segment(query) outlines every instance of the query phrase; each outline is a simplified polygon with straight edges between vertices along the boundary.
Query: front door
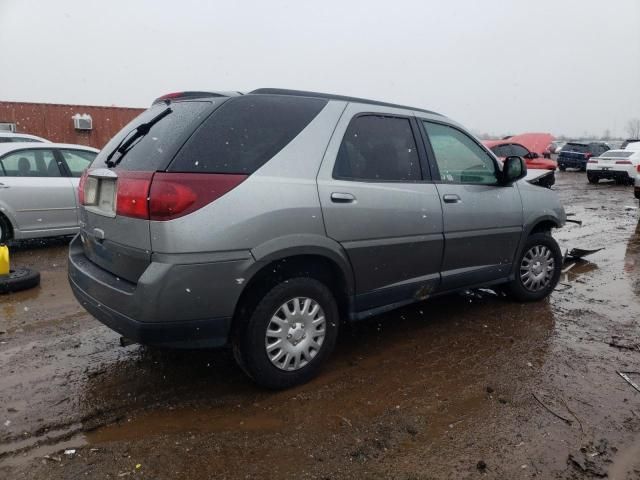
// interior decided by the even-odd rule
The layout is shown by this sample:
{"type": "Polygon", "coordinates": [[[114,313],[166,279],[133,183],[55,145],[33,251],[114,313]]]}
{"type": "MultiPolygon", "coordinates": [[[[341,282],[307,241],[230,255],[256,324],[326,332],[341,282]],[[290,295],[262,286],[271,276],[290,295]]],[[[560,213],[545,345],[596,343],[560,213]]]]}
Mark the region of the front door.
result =
{"type": "Polygon", "coordinates": [[[318,186],[327,235],[341,244],[348,256],[354,270],[356,289],[356,310],[361,311],[374,309],[379,306],[402,303],[427,296],[439,283],[439,271],[443,247],[441,206],[435,185],[426,178],[421,167],[418,137],[417,123],[411,116],[392,113],[380,107],[349,104],[337,126],[324,158],[318,178],[318,186]]]}
{"type": "Polygon", "coordinates": [[[22,232],[37,232],[51,230],[61,230],[77,227],[76,205],[75,194],[70,178],[63,176],[53,151],[49,149],[28,149],[11,152],[0,159],[0,181],[3,185],[0,193],[2,201],[13,214],[18,229],[22,232]]]}
{"type": "Polygon", "coordinates": [[[467,134],[450,125],[428,121],[422,121],[427,137],[427,146],[431,150],[432,168],[439,176],[437,187],[443,209],[445,248],[442,269],[442,290],[448,290],[475,284],[481,284],[508,277],[511,272],[512,263],[523,231],[523,215],[521,198],[516,185],[500,185],[498,181],[498,166],[492,156],[467,134]]]}

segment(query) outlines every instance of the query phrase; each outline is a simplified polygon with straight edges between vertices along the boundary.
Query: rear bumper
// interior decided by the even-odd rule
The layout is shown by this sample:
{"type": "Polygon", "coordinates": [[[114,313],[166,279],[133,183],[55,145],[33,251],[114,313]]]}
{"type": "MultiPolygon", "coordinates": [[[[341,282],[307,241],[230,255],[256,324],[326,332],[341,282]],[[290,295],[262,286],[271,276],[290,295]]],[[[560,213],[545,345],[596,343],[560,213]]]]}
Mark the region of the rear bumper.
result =
{"type": "Polygon", "coordinates": [[[578,159],[570,158],[558,157],[557,162],[559,167],[574,168],[578,168],[582,169],[586,168],[587,163],[587,159],[578,159]]]}
{"type": "Polygon", "coordinates": [[[633,174],[625,170],[604,169],[594,168],[588,168],[587,171],[588,175],[594,177],[601,179],[607,179],[624,180],[628,181],[634,178],[633,174]]]}
{"type": "Polygon", "coordinates": [[[214,262],[186,264],[172,264],[152,262],[135,284],[122,280],[94,264],[85,256],[81,241],[78,235],[70,244],[68,267],[69,280],[73,293],[86,310],[101,322],[122,335],[138,343],[188,348],[203,348],[218,347],[227,343],[231,322],[244,282],[237,282],[254,262],[252,258],[214,262]]]}

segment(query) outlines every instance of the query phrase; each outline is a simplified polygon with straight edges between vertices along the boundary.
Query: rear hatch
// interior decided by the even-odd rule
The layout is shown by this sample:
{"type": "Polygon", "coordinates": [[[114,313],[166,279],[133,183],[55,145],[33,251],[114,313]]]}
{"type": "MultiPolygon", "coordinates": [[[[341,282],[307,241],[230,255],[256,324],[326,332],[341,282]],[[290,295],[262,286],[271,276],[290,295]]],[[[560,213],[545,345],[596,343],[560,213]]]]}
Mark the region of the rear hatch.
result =
{"type": "Polygon", "coordinates": [[[94,263],[126,281],[136,282],[151,260],[151,242],[149,226],[148,197],[151,181],[155,172],[164,170],[195,129],[220,105],[228,98],[213,98],[206,99],[156,103],[132,121],[105,146],[81,179],[79,191],[81,207],[81,237],[85,255],[94,263]]]}
{"type": "Polygon", "coordinates": [[[198,210],[233,189],[273,157],[304,129],[326,104],[326,99],[251,94],[234,97],[215,97],[157,102],[127,126],[107,144],[81,179],[79,190],[81,209],[81,238],[86,256],[94,263],[125,281],[136,283],[150,263],[153,249],[169,245],[176,247],[188,232],[181,232],[179,237],[168,238],[159,225],[198,210]]]}
{"type": "Polygon", "coordinates": [[[592,155],[590,151],[589,145],[585,144],[577,143],[567,143],[562,149],[559,155],[561,158],[577,160],[582,161],[588,160],[592,155]]]}

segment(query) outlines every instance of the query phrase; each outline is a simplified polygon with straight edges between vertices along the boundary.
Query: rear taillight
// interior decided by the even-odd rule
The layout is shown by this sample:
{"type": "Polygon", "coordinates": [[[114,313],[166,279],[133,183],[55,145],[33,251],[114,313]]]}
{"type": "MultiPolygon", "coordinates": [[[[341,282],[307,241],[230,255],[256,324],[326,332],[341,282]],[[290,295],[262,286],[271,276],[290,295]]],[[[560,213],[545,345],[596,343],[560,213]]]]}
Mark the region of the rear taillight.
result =
{"type": "Polygon", "coordinates": [[[638,172],[639,174],[640,172],[640,164],[639,164],[636,169],[638,172]]]}
{"type": "Polygon", "coordinates": [[[149,219],[148,198],[153,172],[137,172],[128,171],[124,172],[118,172],[117,187],[116,214],[128,217],[144,219],[149,219]]]}
{"type": "Polygon", "coordinates": [[[85,170],[80,178],[78,188],[78,198],[79,204],[84,205],[85,203],[85,186],[86,180],[88,176],[88,170],[85,170]]]}
{"type": "Polygon", "coordinates": [[[628,160],[618,160],[614,163],[619,164],[632,165],[632,162],[628,160]]]}
{"type": "Polygon", "coordinates": [[[151,220],[161,221],[174,219],[188,214],[214,201],[234,188],[247,178],[247,175],[235,174],[170,173],[166,172],[159,172],[154,175],[149,194],[149,211],[151,220]]]}
{"type": "Polygon", "coordinates": [[[598,162],[598,160],[596,159],[590,159],[586,162],[592,164],[597,164],[598,162]]]}

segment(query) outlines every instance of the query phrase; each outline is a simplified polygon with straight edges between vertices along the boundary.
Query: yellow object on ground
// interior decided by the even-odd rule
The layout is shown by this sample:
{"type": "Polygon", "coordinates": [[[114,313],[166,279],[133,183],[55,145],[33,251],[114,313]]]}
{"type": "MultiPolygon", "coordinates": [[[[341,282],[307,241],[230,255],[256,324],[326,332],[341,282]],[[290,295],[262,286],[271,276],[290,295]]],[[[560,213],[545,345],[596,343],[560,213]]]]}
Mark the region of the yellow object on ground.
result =
{"type": "Polygon", "coordinates": [[[5,245],[0,245],[0,275],[7,275],[10,273],[9,254],[9,248],[5,245]]]}

